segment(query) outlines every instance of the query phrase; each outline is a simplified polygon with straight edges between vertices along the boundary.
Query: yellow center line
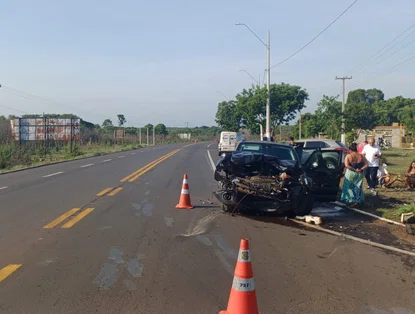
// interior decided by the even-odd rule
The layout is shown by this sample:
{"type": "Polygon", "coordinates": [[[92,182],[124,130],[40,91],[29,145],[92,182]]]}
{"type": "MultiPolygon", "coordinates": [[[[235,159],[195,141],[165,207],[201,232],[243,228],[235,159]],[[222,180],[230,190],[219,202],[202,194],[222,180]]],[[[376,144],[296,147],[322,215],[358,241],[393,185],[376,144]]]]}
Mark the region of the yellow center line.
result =
{"type": "Polygon", "coordinates": [[[132,178],[137,176],[137,175],[141,176],[141,174],[140,173],[144,171],[148,168],[151,168],[159,162],[160,162],[171,156],[173,154],[174,154],[180,150],[181,149],[177,149],[165,155],[150,163],[134,172],[121,180],[121,182],[123,182],[127,181],[132,182],[131,179],[132,178]]]}
{"type": "Polygon", "coordinates": [[[132,182],[133,182],[150,170],[154,168],[157,165],[175,154],[179,151],[181,150],[179,149],[175,151],[174,151],[169,154],[165,156],[161,159],[157,161],[148,167],[144,169],[140,172],[136,174],[136,175],[132,177],[127,181],[132,182]]]}
{"type": "Polygon", "coordinates": [[[52,228],[59,224],[66,219],[71,216],[75,213],[81,209],[79,208],[72,208],[72,209],[62,215],[53,221],[43,227],[44,228],[52,228]]]}
{"type": "Polygon", "coordinates": [[[61,227],[62,228],[70,228],[95,209],[93,208],[86,208],[86,209],[70,220],[61,227]]]}
{"type": "Polygon", "coordinates": [[[151,166],[153,164],[159,160],[170,154],[170,153],[168,154],[163,156],[152,162],[145,166],[141,168],[129,175],[122,179],[121,182],[124,182],[128,180],[135,175],[147,167],[151,166]]]}
{"type": "Polygon", "coordinates": [[[100,197],[104,195],[113,189],[112,187],[108,188],[107,188],[103,190],[97,194],[95,195],[100,197]]]}
{"type": "Polygon", "coordinates": [[[0,282],[7,278],[9,276],[19,268],[23,265],[21,264],[10,264],[0,270],[0,282]]]}
{"type": "Polygon", "coordinates": [[[110,193],[109,192],[108,196],[114,196],[115,195],[123,189],[122,187],[119,187],[115,189],[110,193]]]}

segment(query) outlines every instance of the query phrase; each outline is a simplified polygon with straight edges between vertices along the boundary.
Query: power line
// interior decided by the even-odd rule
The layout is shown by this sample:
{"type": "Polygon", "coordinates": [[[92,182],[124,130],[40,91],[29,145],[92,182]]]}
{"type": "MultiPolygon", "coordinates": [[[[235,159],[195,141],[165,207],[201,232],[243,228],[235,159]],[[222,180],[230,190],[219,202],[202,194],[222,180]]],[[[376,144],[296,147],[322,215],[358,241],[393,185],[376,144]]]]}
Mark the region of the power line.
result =
{"type": "Polygon", "coordinates": [[[306,44],[298,50],[288,57],[282,61],[275,65],[271,67],[271,69],[280,65],[284,63],[296,55],[303,50],[313,42],[319,37],[328,29],[338,20],[350,9],[356,4],[358,0],[355,0],[352,4],[347,7],[342,13],[327,26],[318,34],[313,38],[306,44]]]}
{"type": "MultiPolygon", "coordinates": [[[[407,32],[412,28],[415,26],[415,23],[414,23],[385,45],[366,59],[366,60],[353,68],[346,73],[349,73],[353,71],[354,71],[362,66],[362,70],[364,68],[365,64],[366,64],[370,61],[377,55],[376,59],[375,60],[385,54],[378,55],[379,53],[380,53],[390,45],[396,41],[407,32]]],[[[400,42],[397,42],[388,49],[385,52],[385,53],[389,51],[399,43],[400,42]]],[[[401,42],[403,41],[414,33],[415,33],[415,30],[412,32],[404,38],[401,42]]],[[[393,55],[404,48],[412,42],[409,43],[402,48],[391,55],[392,56],[393,55]]]]}

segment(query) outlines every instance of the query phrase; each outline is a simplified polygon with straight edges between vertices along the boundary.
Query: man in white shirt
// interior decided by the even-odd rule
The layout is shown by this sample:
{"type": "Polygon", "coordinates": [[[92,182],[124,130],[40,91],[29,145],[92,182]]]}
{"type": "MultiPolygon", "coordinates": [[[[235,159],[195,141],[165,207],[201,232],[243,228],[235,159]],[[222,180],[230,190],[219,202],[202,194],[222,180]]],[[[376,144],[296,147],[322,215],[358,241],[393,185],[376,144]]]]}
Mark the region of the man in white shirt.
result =
{"type": "Polygon", "coordinates": [[[377,174],[379,166],[379,161],[381,154],[381,152],[379,146],[375,144],[375,140],[374,138],[370,138],[367,145],[364,146],[362,153],[365,157],[367,161],[368,165],[367,179],[368,181],[369,189],[373,190],[376,188],[377,178],[377,174]]]}

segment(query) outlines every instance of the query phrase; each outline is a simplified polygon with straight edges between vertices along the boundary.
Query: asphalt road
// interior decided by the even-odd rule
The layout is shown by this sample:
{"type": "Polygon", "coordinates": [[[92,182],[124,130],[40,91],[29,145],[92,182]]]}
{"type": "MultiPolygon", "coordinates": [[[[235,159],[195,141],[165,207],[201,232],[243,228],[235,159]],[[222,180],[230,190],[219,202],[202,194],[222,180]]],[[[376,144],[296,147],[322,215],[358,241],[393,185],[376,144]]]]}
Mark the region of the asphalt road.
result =
{"type": "MultiPolygon", "coordinates": [[[[197,144],[186,147],[182,144],[164,146],[59,164],[0,176],[0,313],[217,313],[226,308],[240,239],[247,236],[250,240],[257,294],[260,313],[415,313],[414,285],[415,273],[406,257],[346,239],[306,229],[287,223],[278,223],[265,217],[233,217],[222,213],[210,193],[216,188],[206,144],[197,144]],[[179,198],[184,173],[189,175],[190,194],[195,209],[179,210],[175,208],[179,198]]],[[[215,149],[211,156],[216,159],[215,149]]]]}

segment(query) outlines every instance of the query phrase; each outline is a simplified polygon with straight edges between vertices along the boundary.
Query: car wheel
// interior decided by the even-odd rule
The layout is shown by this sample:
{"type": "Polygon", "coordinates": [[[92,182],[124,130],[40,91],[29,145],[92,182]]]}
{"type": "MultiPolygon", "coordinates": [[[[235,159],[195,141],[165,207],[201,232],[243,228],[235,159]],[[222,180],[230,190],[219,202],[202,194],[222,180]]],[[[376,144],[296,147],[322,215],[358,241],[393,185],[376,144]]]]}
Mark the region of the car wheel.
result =
{"type": "Polygon", "coordinates": [[[292,212],[297,216],[302,216],[309,215],[311,212],[313,208],[314,202],[314,198],[313,194],[309,193],[306,193],[303,198],[298,204],[295,208],[292,209],[292,212]]]}

